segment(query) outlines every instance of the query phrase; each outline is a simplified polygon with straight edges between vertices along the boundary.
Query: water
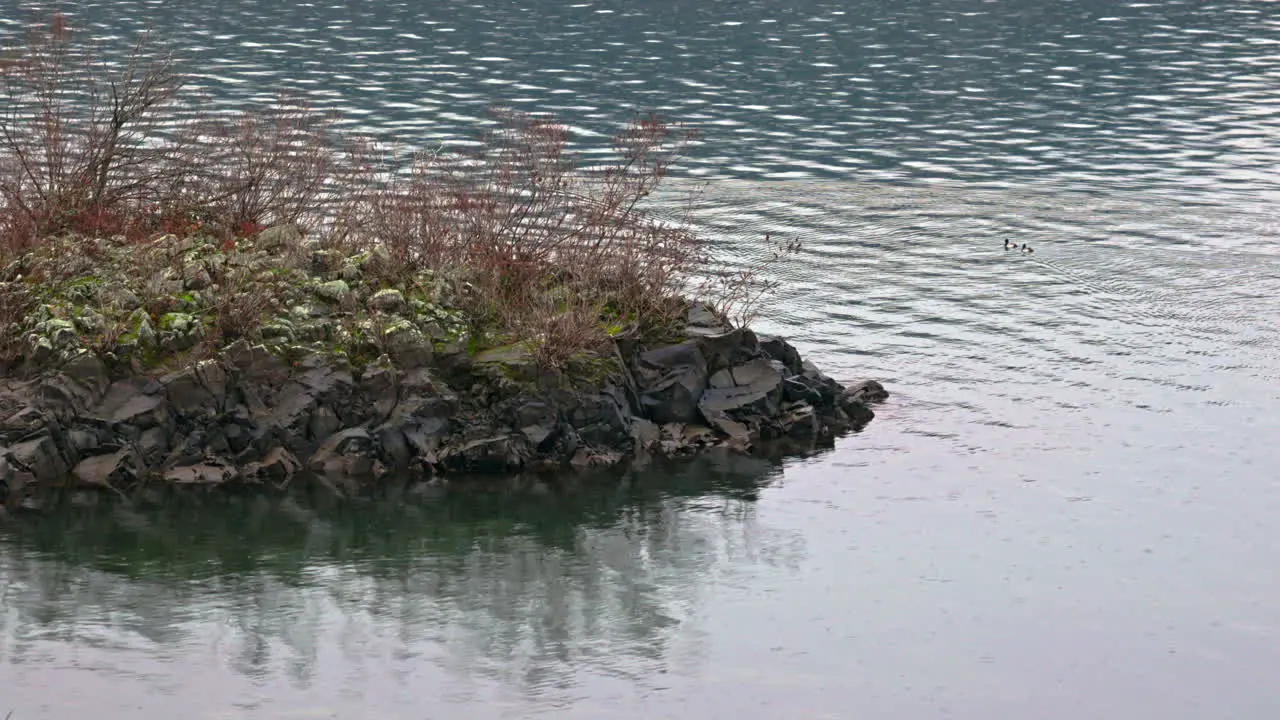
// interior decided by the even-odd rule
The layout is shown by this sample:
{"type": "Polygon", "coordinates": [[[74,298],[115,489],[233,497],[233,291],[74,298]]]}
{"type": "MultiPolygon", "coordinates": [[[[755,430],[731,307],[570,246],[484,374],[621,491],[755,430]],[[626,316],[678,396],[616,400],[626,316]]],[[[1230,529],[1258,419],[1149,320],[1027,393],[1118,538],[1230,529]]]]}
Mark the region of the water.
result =
{"type": "MultiPolygon", "coordinates": [[[[283,86],[342,111],[347,125],[414,147],[465,142],[486,124],[492,103],[560,114],[589,156],[630,109],[655,109],[705,130],[673,191],[709,180],[694,217],[724,255],[747,263],[764,255],[763,233],[803,238],[807,252],[772,272],[786,283],[757,326],[785,333],[835,376],[882,378],[895,394],[867,430],[816,456],[779,463],[721,458],[581,482],[490,486],[335,506],[316,499],[196,498],[78,506],[0,530],[0,711],[35,717],[464,717],[1273,718],[1280,712],[1280,570],[1278,435],[1280,428],[1280,11],[1270,1],[1065,2],[759,2],[295,3],[223,1],[214,3],[80,2],[75,18],[122,37],[149,22],[197,61],[199,89],[230,105],[263,101],[283,86]],[[1001,251],[1004,236],[1033,245],[1033,256],[1001,251]]],[[[18,17],[14,1],[0,0],[0,19],[18,17]]]]}

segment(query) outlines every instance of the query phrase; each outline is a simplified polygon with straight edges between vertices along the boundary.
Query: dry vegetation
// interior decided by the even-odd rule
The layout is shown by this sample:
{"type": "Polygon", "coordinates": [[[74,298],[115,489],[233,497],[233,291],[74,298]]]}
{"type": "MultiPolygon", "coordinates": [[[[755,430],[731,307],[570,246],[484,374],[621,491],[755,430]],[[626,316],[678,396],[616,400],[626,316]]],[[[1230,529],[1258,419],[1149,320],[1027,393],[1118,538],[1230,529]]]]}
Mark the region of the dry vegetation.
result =
{"type": "MultiPolygon", "coordinates": [[[[0,325],[0,355],[16,353],[13,327],[29,310],[41,284],[65,274],[61,256],[41,252],[53,239],[80,238],[89,256],[103,239],[139,246],[138,262],[166,262],[162,252],[140,251],[157,246],[157,238],[212,238],[228,253],[266,227],[288,223],[304,229],[303,242],[352,253],[379,247],[376,271],[391,282],[426,269],[462,279],[473,288],[462,309],[473,324],[509,338],[531,342],[541,359],[551,363],[607,343],[612,336],[666,326],[686,297],[698,296],[745,323],[762,295],[773,288],[756,269],[715,273],[706,243],[680,224],[662,223],[643,211],[644,204],[695,135],[652,116],[636,118],[614,137],[615,160],[601,167],[581,168],[567,151],[567,130],[551,120],[506,113],[479,153],[396,157],[383,147],[335,132],[332,117],[284,99],[262,111],[215,117],[194,113],[172,58],[143,36],[123,64],[101,62],[61,15],[53,15],[0,56],[0,325]]],[[[253,333],[245,324],[266,301],[251,285],[222,289],[218,323],[226,336],[253,333]]]]}

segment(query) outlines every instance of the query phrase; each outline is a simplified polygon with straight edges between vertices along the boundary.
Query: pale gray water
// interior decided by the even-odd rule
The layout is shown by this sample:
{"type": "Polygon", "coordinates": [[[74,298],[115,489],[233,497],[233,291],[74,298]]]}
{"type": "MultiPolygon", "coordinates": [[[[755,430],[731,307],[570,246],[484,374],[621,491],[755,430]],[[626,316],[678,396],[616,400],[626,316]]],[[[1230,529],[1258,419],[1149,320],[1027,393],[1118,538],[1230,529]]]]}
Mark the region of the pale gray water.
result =
{"type": "MultiPolygon", "coordinates": [[[[0,711],[35,717],[651,718],[1273,718],[1280,714],[1280,485],[1280,9],[1272,2],[935,1],[555,3],[81,2],[82,18],[123,33],[149,21],[195,56],[204,90],[230,104],[266,97],[283,85],[342,110],[351,125],[421,147],[470,137],[493,102],[560,113],[591,153],[628,108],[657,109],[707,131],[674,191],[710,178],[694,216],[728,257],[759,257],[765,232],[803,237],[807,253],[776,272],[788,282],[759,327],[785,333],[837,377],[880,377],[895,394],[869,427],[828,453],[783,464],[705,462],[582,487],[380,500],[353,507],[246,499],[81,508],[0,532],[0,711]],[[1005,235],[1036,246],[1030,257],[999,250],[1005,235]]],[[[15,18],[15,2],[0,0],[0,18],[15,18]]]]}

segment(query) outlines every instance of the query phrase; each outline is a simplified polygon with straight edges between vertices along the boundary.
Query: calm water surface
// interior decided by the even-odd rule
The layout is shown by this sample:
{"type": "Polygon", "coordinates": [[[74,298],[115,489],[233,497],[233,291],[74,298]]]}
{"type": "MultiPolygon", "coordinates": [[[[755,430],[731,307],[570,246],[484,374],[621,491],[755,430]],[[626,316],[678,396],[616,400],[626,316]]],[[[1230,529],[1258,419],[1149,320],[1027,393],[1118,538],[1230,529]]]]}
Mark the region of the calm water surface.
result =
{"type": "MultiPolygon", "coordinates": [[[[706,131],[674,193],[708,180],[694,218],[730,259],[761,258],[764,232],[803,238],[806,254],[774,272],[786,283],[759,327],[784,333],[839,378],[880,377],[895,393],[869,428],[826,453],[786,462],[720,458],[547,487],[505,483],[336,506],[313,498],[104,501],[0,528],[0,710],[16,718],[854,718],[1273,718],[1280,715],[1280,335],[1280,6],[1263,0],[1055,1],[637,2],[76,2],[74,19],[121,38],[150,22],[195,61],[199,87],[228,106],[260,102],[285,87],[342,111],[346,124],[415,147],[467,142],[497,104],[558,113],[590,155],[631,108],[655,109],[706,131]],[[1004,236],[1034,245],[1035,255],[1004,253],[1004,236]]],[[[0,0],[0,32],[14,34],[23,4],[0,0]]]]}

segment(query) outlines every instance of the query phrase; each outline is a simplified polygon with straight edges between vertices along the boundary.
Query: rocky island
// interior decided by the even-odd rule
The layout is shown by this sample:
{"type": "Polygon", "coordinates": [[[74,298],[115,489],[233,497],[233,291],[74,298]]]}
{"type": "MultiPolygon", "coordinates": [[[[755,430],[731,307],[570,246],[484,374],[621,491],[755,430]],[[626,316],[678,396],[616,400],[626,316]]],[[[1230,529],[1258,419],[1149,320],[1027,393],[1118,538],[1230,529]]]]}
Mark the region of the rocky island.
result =
{"type": "MultiPolygon", "coordinates": [[[[633,118],[613,139],[614,160],[581,167],[573,158],[568,130],[551,119],[495,110],[498,121],[475,152],[397,154],[378,144],[337,133],[332,117],[286,99],[260,110],[202,116],[183,102],[173,59],[139,40],[123,76],[92,60],[63,15],[31,27],[0,70],[0,304],[0,497],[13,500],[39,488],[72,487],[121,491],[148,482],[190,486],[318,484],[346,495],[388,478],[600,467],[651,453],[678,456],[717,446],[747,453],[784,439],[806,448],[866,423],[886,391],[873,381],[846,388],[811,365],[783,338],[758,336],[747,327],[758,300],[775,286],[760,263],[717,262],[714,248],[684,222],[657,219],[647,211],[651,196],[695,133],[652,116],[633,118]]],[[[764,265],[801,249],[794,240],[763,261],[764,265]]]]}
{"type": "MultiPolygon", "coordinates": [[[[470,336],[457,305],[468,287],[426,270],[392,287],[376,279],[377,251],[345,256],[307,244],[296,227],[271,228],[229,252],[206,240],[163,235],[143,246],[73,238],[48,249],[66,271],[63,278],[41,280],[42,300],[8,332],[20,348],[0,384],[0,484],[13,498],[34,487],[90,487],[121,490],[149,480],[180,485],[264,483],[280,486],[305,478],[348,493],[393,474],[431,477],[453,472],[501,473],[609,465],[646,452],[678,456],[716,445],[746,452],[766,441],[787,439],[811,446],[870,421],[869,404],[888,395],[875,381],[846,387],[821,373],[782,338],[758,336],[703,305],[688,303],[664,337],[617,336],[606,350],[577,356],[560,367],[546,366],[521,342],[487,347],[470,336]],[[264,297],[265,317],[251,333],[219,348],[202,347],[212,334],[219,279],[234,284],[237,276],[250,279],[264,297]],[[138,272],[142,251],[170,258],[154,278],[138,272]],[[170,299],[151,313],[144,306],[157,297],[170,299]]],[[[21,262],[6,268],[5,284],[23,283],[21,262]]]]}

